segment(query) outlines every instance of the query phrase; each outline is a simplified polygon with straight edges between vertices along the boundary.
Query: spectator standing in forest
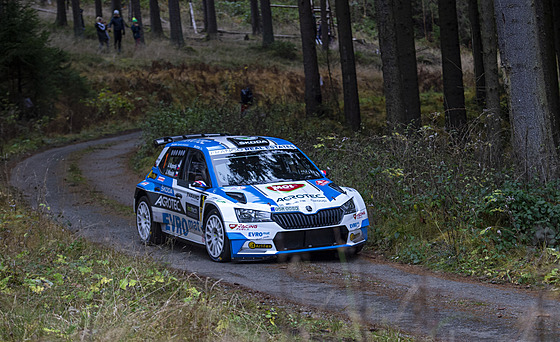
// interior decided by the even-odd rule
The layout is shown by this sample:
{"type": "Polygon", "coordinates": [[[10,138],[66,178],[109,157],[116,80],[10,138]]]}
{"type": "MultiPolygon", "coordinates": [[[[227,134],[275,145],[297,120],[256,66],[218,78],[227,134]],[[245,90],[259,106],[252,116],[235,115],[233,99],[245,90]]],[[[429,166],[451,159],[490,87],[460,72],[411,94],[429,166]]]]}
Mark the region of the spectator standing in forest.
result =
{"type": "Polygon", "coordinates": [[[97,17],[95,27],[96,25],[97,34],[99,42],[99,51],[101,51],[105,44],[106,50],[107,52],[108,48],[109,40],[109,35],[107,31],[107,28],[102,18],[103,17],[97,17]]]}
{"type": "Polygon", "coordinates": [[[137,49],[141,44],[142,29],[138,22],[138,21],[134,16],[132,19],[132,23],[131,29],[135,43],[135,49],[137,49]]]}
{"type": "Polygon", "coordinates": [[[118,10],[114,10],[113,18],[111,20],[108,27],[113,29],[114,35],[114,48],[117,49],[118,53],[122,52],[121,51],[121,46],[122,38],[125,34],[125,26],[127,27],[129,26],[125,23],[118,10]]]}

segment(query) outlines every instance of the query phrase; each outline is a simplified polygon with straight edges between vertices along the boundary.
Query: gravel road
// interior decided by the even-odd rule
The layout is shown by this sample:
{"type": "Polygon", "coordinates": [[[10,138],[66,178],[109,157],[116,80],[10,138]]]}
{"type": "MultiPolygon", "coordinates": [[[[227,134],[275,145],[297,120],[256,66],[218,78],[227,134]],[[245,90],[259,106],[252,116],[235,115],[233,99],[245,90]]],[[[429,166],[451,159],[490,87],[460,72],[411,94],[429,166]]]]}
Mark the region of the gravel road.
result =
{"type": "Polygon", "coordinates": [[[135,184],[141,180],[127,168],[129,154],[142,142],[140,132],[51,149],[34,155],[19,163],[11,172],[10,182],[36,208],[41,202],[50,206],[53,216],[72,231],[93,241],[109,245],[133,255],[147,254],[176,268],[236,286],[264,297],[271,296],[323,310],[341,313],[377,324],[386,324],[418,336],[432,336],[441,341],[560,341],[560,302],[555,294],[483,284],[432,273],[419,268],[391,264],[363,255],[345,262],[332,258],[314,258],[310,261],[215,263],[210,261],[202,247],[179,243],[172,246],[145,246],[140,243],[135,226],[132,211],[113,210],[111,205],[98,200],[103,197],[131,207],[135,184]],[[85,191],[70,180],[69,169],[78,166],[90,189],[85,191]]]}

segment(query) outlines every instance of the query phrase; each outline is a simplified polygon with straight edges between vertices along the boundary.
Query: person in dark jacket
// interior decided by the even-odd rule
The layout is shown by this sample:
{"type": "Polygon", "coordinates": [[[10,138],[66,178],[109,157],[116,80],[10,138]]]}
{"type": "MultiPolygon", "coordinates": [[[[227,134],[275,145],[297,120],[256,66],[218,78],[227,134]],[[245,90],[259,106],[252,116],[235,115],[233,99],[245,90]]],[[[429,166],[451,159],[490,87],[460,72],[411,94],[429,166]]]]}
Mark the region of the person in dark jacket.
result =
{"type": "Polygon", "coordinates": [[[97,31],[97,34],[99,42],[99,50],[101,51],[105,45],[107,51],[108,49],[109,35],[107,31],[107,28],[102,18],[103,17],[97,17],[95,26],[97,31]]]}
{"type": "Polygon", "coordinates": [[[129,26],[125,23],[118,10],[114,10],[113,18],[111,20],[108,26],[109,29],[113,28],[114,36],[114,48],[118,50],[119,54],[121,51],[121,46],[122,38],[125,34],[125,26],[127,27],[129,26]]]}
{"type": "Polygon", "coordinates": [[[135,49],[142,44],[141,43],[142,29],[138,22],[138,21],[134,16],[132,19],[132,23],[131,30],[133,34],[133,37],[135,41],[135,49]]]}

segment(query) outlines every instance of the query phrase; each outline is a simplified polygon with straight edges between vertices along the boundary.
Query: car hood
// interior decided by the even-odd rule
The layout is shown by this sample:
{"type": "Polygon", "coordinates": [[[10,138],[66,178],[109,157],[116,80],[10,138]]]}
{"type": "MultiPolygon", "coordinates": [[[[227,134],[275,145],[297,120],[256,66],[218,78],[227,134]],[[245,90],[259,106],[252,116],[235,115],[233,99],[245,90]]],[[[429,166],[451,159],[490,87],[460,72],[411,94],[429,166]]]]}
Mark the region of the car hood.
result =
{"type": "Polygon", "coordinates": [[[332,182],[327,179],[318,179],[320,180],[288,182],[273,183],[249,186],[225,187],[223,189],[227,194],[232,192],[243,194],[247,200],[248,206],[252,203],[267,204],[271,206],[271,210],[276,212],[287,211],[299,211],[311,213],[323,208],[338,207],[347,201],[350,197],[345,193],[335,190],[336,187],[329,186],[332,182]]]}

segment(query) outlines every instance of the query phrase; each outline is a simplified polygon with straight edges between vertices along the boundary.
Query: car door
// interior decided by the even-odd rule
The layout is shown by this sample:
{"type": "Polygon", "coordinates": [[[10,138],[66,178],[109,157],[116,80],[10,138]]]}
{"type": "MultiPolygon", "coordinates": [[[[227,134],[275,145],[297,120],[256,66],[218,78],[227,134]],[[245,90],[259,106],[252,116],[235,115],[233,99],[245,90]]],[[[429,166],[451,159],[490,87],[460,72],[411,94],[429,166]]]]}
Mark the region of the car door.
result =
{"type": "Polygon", "coordinates": [[[202,224],[202,213],[204,201],[206,197],[204,193],[204,189],[211,185],[208,175],[208,168],[203,154],[200,150],[192,149],[188,150],[183,171],[179,176],[175,190],[176,196],[180,195],[182,205],[185,209],[186,222],[188,230],[187,239],[199,243],[203,243],[202,224]]]}
{"type": "Polygon", "coordinates": [[[162,223],[162,231],[168,234],[178,236],[182,236],[186,228],[186,218],[184,206],[181,202],[181,196],[174,191],[175,185],[183,171],[185,160],[187,153],[187,149],[183,147],[170,147],[167,152],[158,165],[159,173],[154,179],[155,187],[155,192],[150,196],[154,221],[162,223]]]}

